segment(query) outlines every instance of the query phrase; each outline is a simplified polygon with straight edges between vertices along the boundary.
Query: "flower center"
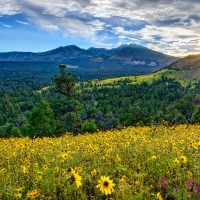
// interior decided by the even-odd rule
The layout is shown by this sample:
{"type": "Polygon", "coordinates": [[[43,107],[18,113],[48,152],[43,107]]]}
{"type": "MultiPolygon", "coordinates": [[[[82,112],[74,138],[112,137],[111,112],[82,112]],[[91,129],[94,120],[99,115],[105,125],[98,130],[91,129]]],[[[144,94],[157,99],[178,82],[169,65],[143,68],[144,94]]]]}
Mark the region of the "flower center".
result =
{"type": "Polygon", "coordinates": [[[105,188],[106,187],[110,184],[106,181],[104,183],[105,188]]]}

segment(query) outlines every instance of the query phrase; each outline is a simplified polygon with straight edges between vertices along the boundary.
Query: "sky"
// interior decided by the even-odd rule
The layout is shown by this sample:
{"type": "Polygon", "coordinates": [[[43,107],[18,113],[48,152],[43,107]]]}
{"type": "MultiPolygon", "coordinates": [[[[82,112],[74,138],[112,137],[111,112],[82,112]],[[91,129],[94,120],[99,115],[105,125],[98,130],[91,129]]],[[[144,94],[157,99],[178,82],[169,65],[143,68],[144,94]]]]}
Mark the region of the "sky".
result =
{"type": "Polygon", "coordinates": [[[55,0],[0,0],[0,52],[17,51],[22,51],[41,52],[53,49],[61,46],[76,45],[82,48],[86,49],[92,46],[110,49],[125,44],[134,43],[169,55],[182,57],[191,54],[200,54],[200,0],[55,0]]]}

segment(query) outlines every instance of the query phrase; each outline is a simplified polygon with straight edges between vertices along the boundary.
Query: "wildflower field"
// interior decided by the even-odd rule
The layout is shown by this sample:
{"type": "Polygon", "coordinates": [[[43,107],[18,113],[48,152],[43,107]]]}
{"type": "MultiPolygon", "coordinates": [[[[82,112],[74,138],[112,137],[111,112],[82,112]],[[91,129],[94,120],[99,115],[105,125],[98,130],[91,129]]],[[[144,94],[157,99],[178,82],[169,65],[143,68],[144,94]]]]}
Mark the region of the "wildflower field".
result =
{"type": "Polygon", "coordinates": [[[191,126],[180,125],[176,127],[168,127],[164,126],[154,127],[132,127],[104,132],[100,132],[93,134],[80,135],[75,137],[68,134],[58,138],[39,138],[33,139],[27,138],[20,138],[0,139],[0,199],[51,199],[82,200],[91,199],[142,200],[164,199],[173,200],[183,200],[187,199],[196,200],[200,199],[200,126],[197,125],[191,126]]]}

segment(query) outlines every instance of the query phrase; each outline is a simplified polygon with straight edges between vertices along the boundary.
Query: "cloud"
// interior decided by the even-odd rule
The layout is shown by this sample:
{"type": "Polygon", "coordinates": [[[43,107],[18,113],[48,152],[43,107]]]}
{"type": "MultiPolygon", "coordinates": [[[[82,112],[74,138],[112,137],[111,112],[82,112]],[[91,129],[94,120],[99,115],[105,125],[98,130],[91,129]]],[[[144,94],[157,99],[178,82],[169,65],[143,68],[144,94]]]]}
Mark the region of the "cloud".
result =
{"type": "Polygon", "coordinates": [[[105,25],[105,23],[98,20],[95,20],[87,22],[88,25],[92,25],[93,26],[95,30],[104,30],[105,28],[106,23],[105,25]]]}
{"type": "Polygon", "coordinates": [[[15,20],[15,22],[25,25],[30,25],[28,22],[24,22],[19,20],[15,20]]]}
{"type": "Polygon", "coordinates": [[[8,28],[11,28],[12,26],[5,24],[1,22],[0,23],[1,25],[8,28]]]}
{"type": "Polygon", "coordinates": [[[20,7],[17,1],[15,0],[1,0],[0,3],[0,15],[13,15],[17,14],[21,12],[20,9],[20,7]]]}
{"type": "Polygon", "coordinates": [[[162,51],[162,49],[164,49],[166,54],[167,53],[173,55],[179,56],[186,55],[193,52],[193,49],[199,46],[200,46],[200,35],[198,31],[196,30],[192,30],[185,27],[175,27],[172,29],[166,26],[158,27],[151,25],[146,25],[145,27],[140,30],[136,31],[127,31],[120,27],[113,28],[113,32],[119,37],[123,39],[128,39],[134,42],[136,41],[139,42],[146,42],[148,47],[155,50],[163,52],[162,51]]]}
{"type": "MultiPolygon", "coordinates": [[[[173,55],[184,55],[195,52],[198,52],[200,45],[200,0],[112,0],[70,0],[72,1],[60,0],[56,1],[52,0],[19,0],[0,0],[0,15],[13,15],[18,13],[22,13],[26,15],[31,23],[38,27],[47,31],[58,31],[65,36],[73,35],[84,39],[96,44],[107,46],[113,45],[110,38],[111,34],[116,45],[125,42],[134,42],[140,44],[144,44],[148,47],[173,55]]],[[[17,20],[16,22],[26,25],[29,23],[17,20]]]]}
{"type": "Polygon", "coordinates": [[[57,25],[43,25],[43,28],[51,31],[56,31],[60,30],[57,25]]]}

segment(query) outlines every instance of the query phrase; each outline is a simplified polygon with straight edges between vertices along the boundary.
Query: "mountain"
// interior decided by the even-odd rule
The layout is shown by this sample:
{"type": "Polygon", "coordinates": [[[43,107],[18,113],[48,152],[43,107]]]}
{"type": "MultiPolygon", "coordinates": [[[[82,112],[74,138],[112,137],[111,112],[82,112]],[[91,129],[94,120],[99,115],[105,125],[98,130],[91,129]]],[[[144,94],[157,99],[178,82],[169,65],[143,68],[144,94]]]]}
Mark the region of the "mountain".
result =
{"type": "Polygon", "coordinates": [[[60,47],[52,50],[40,53],[22,52],[16,52],[0,53],[0,61],[47,61],[58,62],[74,58],[81,57],[87,57],[91,54],[89,52],[74,45],[70,45],[65,47],[60,47]]]}
{"type": "Polygon", "coordinates": [[[133,44],[125,45],[127,44],[123,45],[122,45],[117,48],[115,48],[108,50],[104,48],[96,48],[92,47],[87,50],[93,53],[101,55],[109,56],[109,61],[113,62],[117,62],[123,65],[125,64],[128,65],[135,65],[154,66],[158,66],[162,67],[170,64],[180,58],[176,57],[175,57],[164,54],[147,48],[139,45],[133,44]]]}
{"type": "Polygon", "coordinates": [[[156,51],[151,50],[145,47],[134,44],[129,44],[131,45],[126,46],[120,51],[116,53],[116,54],[109,58],[110,60],[115,61],[121,62],[121,63],[137,65],[137,64],[151,66],[165,66],[170,64],[176,60],[178,59],[178,58],[166,55],[156,51]]]}
{"type": "Polygon", "coordinates": [[[120,51],[127,46],[128,46],[127,44],[123,44],[123,45],[118,46],[120,47],[110,49],[100,48],[91,47],[88,49],[87,50],[92,53],[94,54],[101,55],[109,56],[109,57],[114,55],[120,51]]]}
{"type": "Polygon", "coordinates": [[[12,52],[0,53],[0,61],[18,61],[28,58],[32,57],[37,53],[27,52],[14,52],[16,51],[12,52]]]}
{"type": "Polygon", "coordinates": [[[124,70],[124,66],[132,68],[143,67],[148,67],[147,73],[160,69],[165,66],[170,64],[179,58],[166,55],[135,44],[125,44],[116,48],[110,49],[100,48],[96,48],[92,47],[86,50],[74,45],[64,46],[66,47],[61,47],[48,51],[39,53],[25,52],[14,52],[0,53],[0,61],[6,61],[41,62],[50,62],[63,63],[74,66],[78,66],[80,68],[114,68],[116,67],[124,70]]]}

